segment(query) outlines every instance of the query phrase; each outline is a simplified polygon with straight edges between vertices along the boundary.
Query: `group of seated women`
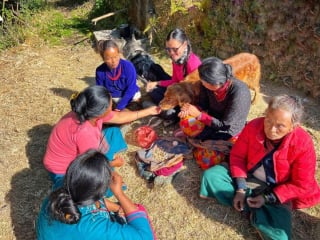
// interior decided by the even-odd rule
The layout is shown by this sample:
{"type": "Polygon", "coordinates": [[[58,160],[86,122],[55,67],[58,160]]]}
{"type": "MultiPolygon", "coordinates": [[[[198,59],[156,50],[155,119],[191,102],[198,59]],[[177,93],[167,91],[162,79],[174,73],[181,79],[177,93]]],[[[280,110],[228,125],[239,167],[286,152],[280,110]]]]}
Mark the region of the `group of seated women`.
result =
{"type": "Polygon", "coordinates": [[[204,124],[203,130],[193,137],[203,140],[235,140],[228,161],[211,167],[202,173],[200,188],[200,198],[213,198],[220,202],[250,216],[250,222],[258,231],[263,239],[292,239],[291,210],[314,206],[320,202],[320,188],[315,178],[316,164],[316,156],[312,138],[301,126],[303,111],[302,103],[297,97],[285,95],[271,97],[265,115],[247,122],[250,105],[250,91],[244,83],[233,76],[231,66],[214,57],[202,60],[192,52],[189,40],[181,29],[175,29],[168,34],[165,48],[172,61],[172,79],[147,83],[146,90],[156,104],[136,111],[130,111],[125,109],[131,101],[136,101],[142,96],[136,81],[137,75],[131,62],[120,58],[119,49],[111,39],[102,44],[101,55],[104,62],[96,69],[96,86],[90,86],[78,94],[74,94],[70,100],[71,110],[54,127],[50,135],[43,163],[53,182],[53,190],[43,203],[37,221],[37,239],[155,239],[156,236],[144,206],[132,202],[124,192],[125,186],[121,177],[113,168],[123,166],[124,160],[119,153],[127,149],[127,145],[118,126],[148,116],[161,114],[166,116],[173,115],[179,118],[192,117],[204,124]],[[187,104],[163,113],[157,105],[163,97],[166,87],[181,80],[198,67],[201,84],[201,91],[199,105],[187,104]],[[117,203],[107,200],[112,195],[117,199],[117,203]]]}

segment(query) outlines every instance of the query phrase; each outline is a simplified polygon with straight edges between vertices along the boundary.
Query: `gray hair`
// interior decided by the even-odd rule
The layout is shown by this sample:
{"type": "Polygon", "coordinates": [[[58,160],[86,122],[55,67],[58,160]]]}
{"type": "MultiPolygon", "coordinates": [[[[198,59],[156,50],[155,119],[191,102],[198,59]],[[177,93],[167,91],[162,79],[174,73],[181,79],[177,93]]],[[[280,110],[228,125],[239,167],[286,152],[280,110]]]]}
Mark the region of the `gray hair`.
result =
{"type": "Polygon", "coordinates": [[[301,123],[303,117],[304,111],[304,107],[303,107],[301,98],[300,98],[296,96],[291,96],[284,94],[285,95],[280,95],[272,97],[269,102],[266,112],[269,110],[274,109],[279,109],[287,111],[291,113],[292,115],[291,119],[294,126],[295,126],[300,123],[301,123]]]}

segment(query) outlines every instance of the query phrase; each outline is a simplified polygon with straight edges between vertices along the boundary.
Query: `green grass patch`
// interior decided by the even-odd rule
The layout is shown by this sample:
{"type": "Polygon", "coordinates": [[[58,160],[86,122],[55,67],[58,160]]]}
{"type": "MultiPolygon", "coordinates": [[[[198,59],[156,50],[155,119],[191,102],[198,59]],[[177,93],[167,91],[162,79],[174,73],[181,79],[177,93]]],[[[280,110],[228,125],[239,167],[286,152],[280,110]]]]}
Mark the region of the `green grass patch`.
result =
{"type": "Polygon", "coordinates": [[[57,5],[47,5],[42,7],[41,9],[37,8],[32,9],[26,8],[21,10],[19,17],[15,16],[11,11],[6,10],[5,19],[6,20],[0,29],[0,51],[17,45],[23,43],[26,39],[30,38],[42,40],[50,45],[59,45],[63,43],[65,39],[74,37],[75,38],[79,38],[90,35],[92,27],[90,20],[88,18],[88,13],[92,6],[92,2],[86,2],[81,5],[76,6],[70,11],[64,11],[64,9],[56,6],[57,5]]]}
{"type": "Polygon", "coordinates": [[[41,17],[35,18],[33,23],[34,29],[34,33],[51,45],[55,45],[60,44],[62,40],[66,38],[76,34],[79,32],[84,32],[86,27],[85,23],[78,17],[74,18],[70,18],[66,16],[61,12],[57,10],[49,10],[41,14],[41,17]]]}

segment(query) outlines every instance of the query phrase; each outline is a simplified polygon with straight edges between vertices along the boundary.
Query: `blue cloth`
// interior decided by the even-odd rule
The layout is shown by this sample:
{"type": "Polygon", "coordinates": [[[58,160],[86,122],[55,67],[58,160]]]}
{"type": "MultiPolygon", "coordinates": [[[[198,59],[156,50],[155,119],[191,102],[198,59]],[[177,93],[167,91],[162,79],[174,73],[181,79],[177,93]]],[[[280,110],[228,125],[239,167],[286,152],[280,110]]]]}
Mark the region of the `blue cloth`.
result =
{"type": "Polygon", "coordinates": [[[256,169],[263,165],[266,175],[266,181],[268,185],[273,186],[275,185],[276,181],[275,177],[274,164],[273,155],[275,151],[276,151],[280,144],[279,145],[275,147],[272,151],[266,154],[259,163],[250,170],[249,173],[254,173],[256,169]]]}
{"type": "Polygon", "coordinates": [[[107,88],[113,98],[121,98],[117,104],[116,109],[122,110],[130,103],[134,96],[139,90],[139,88],[137,85],[137,77],[135,68],[131,62],[120,58],[119,64],[116,69],[110,70],[106,64],[104,63],[97,67],[96,72],[96,85],[103,86],[107,88]],[[110,80],[109,76],[115,77],[115,75],[121,70],[121,76],[116,80],[110,80]]]}
{"type": "Polygon", "coordinates": [[[114,155],[119,152],[127,150],[128,147],[123,136],[119,127],[115,127],[113,126],[111,127],[107,127],[102,130],[102,135],[104,136],[105,140],[109,145],[109,149],[107,153],[105,155],[109,161],[112,161],[114,159],[114,155]]]}
{"type": "Polygon", "coordinates": [[[93,240],[97,239],[101,240],[105,239],[120,240],[126,239],[127,240],[143,240],[153,239],[153,234],[152,229],[148,220],[146,212],[142,211],[137,211],[130,214],[126,217],[127,224],[122,225],[117,222],[112,222],[110,219],[109,213],[105,207],[103,201],[100,199],[100,207],[98,210],[95,204],[89,205],[90,206],[79,207],[81,214],[81,220],[76,224],[66,224],[56,220],[50,219],[47,209],[48,199],[46,198],[43,203],[36,223],[37,239],[40,240],[58,240],[93,240]]]}
{"type": "Polygon", "coordinates": [[[49,171],[49,176],[53,183],[52,190],[53,188],[53,190],[58,188],[62,186],[63,186],[64,176],[66,175],[62,174],[57,174],[50,172],[49,171]]]}

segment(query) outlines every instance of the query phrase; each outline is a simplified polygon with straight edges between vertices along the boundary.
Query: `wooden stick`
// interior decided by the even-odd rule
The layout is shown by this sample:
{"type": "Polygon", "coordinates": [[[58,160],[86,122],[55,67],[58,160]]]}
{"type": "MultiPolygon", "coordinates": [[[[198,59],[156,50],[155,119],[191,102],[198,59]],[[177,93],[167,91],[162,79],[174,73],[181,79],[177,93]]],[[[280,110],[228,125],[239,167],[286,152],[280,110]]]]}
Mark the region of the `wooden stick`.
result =
{"type": "Polygon", "coordinates": [[[113,12],[109,13],[93,19],[91,20],[94,24],[95,26],[97,22],[103,19],[107,18],[116,14],[122,12],[126,10],[126,8],[113,12]]]}
{"type": "Polygon", "coordinates": [[[4,25],[4,14],[5,4],[6,0],[3,0],[2,7],[2,16],[1,17],[2,21],[1,22],[3,28],[4,25]]]}

